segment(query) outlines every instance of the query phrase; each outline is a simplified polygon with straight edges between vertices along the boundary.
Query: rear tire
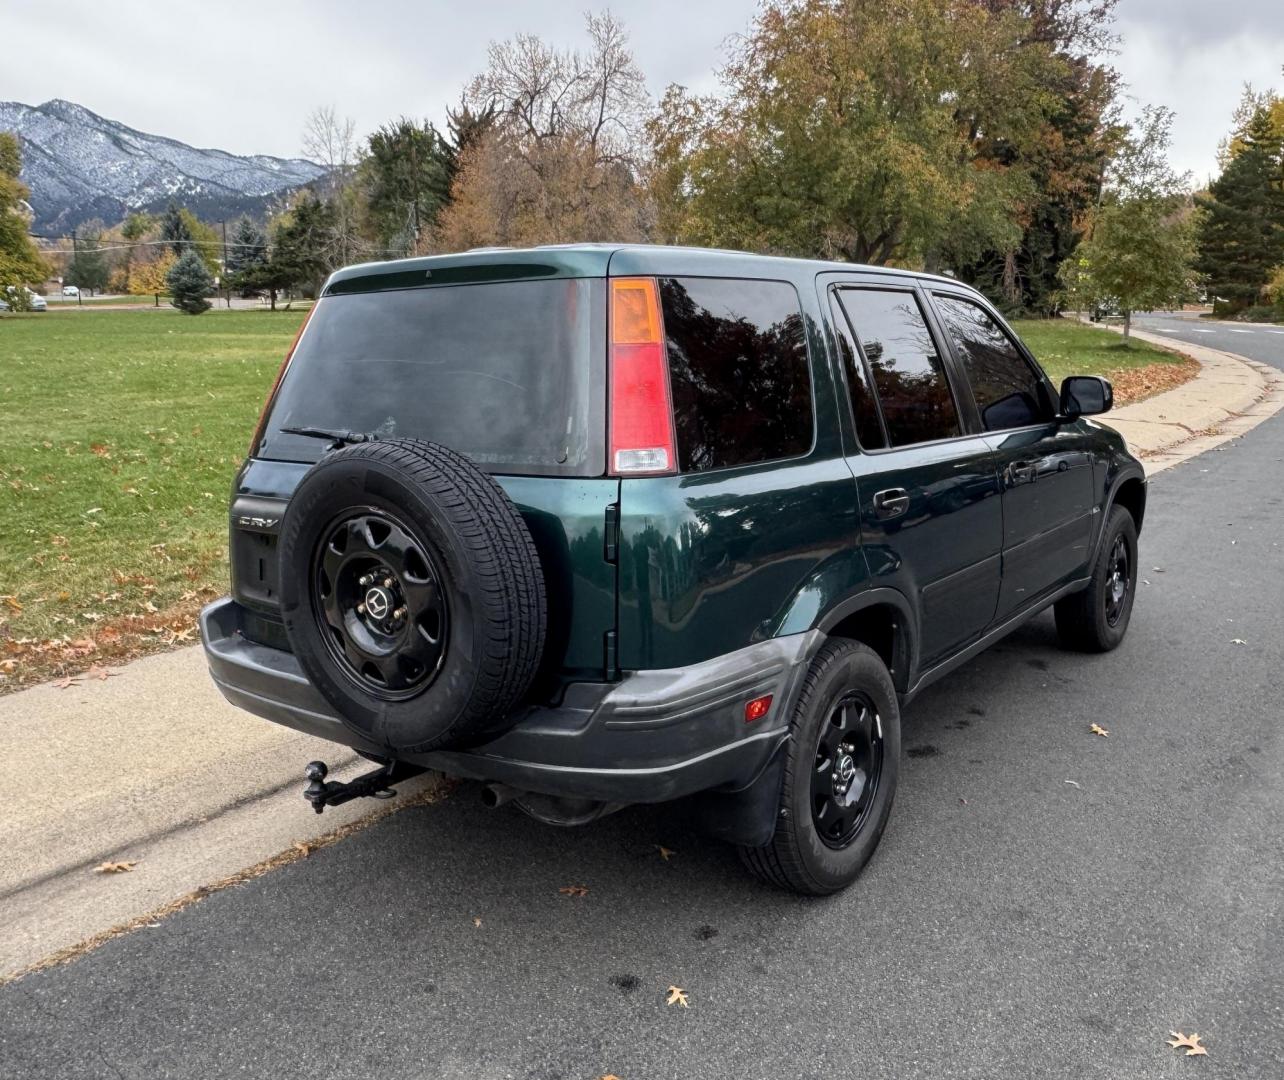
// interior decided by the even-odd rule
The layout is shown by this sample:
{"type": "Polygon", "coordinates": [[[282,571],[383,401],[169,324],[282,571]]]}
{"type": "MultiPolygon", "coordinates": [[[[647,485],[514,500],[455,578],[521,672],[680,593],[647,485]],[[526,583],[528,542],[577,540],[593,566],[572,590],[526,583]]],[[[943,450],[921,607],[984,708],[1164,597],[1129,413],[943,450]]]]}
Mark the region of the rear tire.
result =
{"type": "Polygon", "coordinates": [[[897,782],[900,751],[900,718],[896,693],[886,666],[873,649],[854,641],[835,638],[824,645],[811,663],[794,711],[775,831],[768,844],[739,849],[746,868],[766,882],[805,895],[827,895],[840,891],[856,879],[879,843],[891,810],[897,782]],[[847,786],[834,780],[847,775],[847,786]],[[868,713],[868,724],[861,717],[861,709],[868,713]],[[855,816],[844,825],[846,813],[855,816]]]}
{"type": "Polygon", "coordinates": [[[1138,573],[1138,549],[1135,523],[1126,509],[1116,506],[1111,510],[1089,583],[1085,589],[1064,598],[1053,605],[1059,639],[1064,647],[1085,652],[1107,652],[1118,646],[1126,634],[1135,597],[1138,573]]]}

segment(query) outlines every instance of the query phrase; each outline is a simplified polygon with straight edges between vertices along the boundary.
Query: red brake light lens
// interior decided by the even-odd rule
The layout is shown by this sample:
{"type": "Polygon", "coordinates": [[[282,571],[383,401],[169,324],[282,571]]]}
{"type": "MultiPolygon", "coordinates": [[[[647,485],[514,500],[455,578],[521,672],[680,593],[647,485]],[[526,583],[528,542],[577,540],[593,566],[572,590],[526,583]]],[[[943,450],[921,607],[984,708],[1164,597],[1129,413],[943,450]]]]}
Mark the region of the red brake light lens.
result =
{"type": "Polygon", "coordinates": [[[774,696],[769,694],[757,698],[747,702],[745,707],[744,722],[749,723],[759,720],[768,713],[774,696]]]}
{"type": "Polygon", "coordinates": [[[669,376],[657,282],[651,278],[615,278],[610,281],[610,357],[609,468],[613,475],[653,475],[676,472],[675,442],[669,376]]]}

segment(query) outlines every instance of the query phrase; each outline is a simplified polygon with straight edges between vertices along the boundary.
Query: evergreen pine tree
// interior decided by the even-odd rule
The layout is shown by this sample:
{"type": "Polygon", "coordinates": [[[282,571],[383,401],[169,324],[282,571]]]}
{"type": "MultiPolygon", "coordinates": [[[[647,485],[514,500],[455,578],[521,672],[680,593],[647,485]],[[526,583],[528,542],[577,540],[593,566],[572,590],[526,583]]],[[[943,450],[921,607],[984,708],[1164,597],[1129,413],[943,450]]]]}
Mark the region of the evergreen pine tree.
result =
{"type": "Polygon", "coordinates": [[[1244,131],[1236,136],[1243,146],[1197,203],[1206,211],[1200,232],[1196,269],[1205,276],[1209,291],[1231,311],[1238,311],[1257,303],[1273,268],[1284,262],[1284,147],[1278,134],[1273,129],[1268,111],[1258,108],[1244,131]]]}
{"type": "Polygon", "coordinates": [[[189,248],[177,261],[167,274],[166,283],[170,293],[172,305],[188,314],[197,315],[212,307],[207,297],[213,294],[215,287],[214,280],[199,253],[193,248],[189,248]]]}
{"type": "Polygon", "coordinates": [[[227,256],[227,273],[233,275],[264,263],[267,258],[267,236],[264,230],[247,216],[243,216],[235,223],[227,256]]]}
{"type": "Polygon", "coordinates": [[[191,246],[192,234],[176,203],[172,199],[168,205],[163,216],[161,226],[161,239],[170,244],[176,256],[182,257],[191,246]]]}

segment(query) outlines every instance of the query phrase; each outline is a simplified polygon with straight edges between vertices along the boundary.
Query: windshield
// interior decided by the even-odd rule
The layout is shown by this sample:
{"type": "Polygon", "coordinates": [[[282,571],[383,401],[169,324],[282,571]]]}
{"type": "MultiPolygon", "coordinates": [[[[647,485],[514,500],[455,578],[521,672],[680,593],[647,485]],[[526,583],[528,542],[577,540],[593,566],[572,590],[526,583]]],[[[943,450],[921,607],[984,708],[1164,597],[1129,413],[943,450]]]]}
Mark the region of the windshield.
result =
{"type": "Polygon", "coordinates": [[[440,287],[329,296],[319,302],[274,399],[257,456],[269,459],[312,462],[326,450],[324,440],[283,433],[281,428],[306,427],[369,432],[383,438],[414,437],[435,441],[466,455],[487,471],[543,475],[601,475],[604,465],[605,293],[602,279],[557,279],[440,287]]]}

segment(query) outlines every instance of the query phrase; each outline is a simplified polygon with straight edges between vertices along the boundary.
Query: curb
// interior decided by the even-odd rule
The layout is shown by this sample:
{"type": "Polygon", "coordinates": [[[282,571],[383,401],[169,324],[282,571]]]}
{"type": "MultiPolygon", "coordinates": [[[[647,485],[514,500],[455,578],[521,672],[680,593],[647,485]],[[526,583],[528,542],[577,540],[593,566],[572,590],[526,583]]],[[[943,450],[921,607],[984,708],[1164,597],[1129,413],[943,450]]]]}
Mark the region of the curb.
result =
{"type": "MultiPolygon", "coordinates": [[[[1160,437],[1148,446],[1130,448],[1144,463],[1147,475],[1153,475],[1242,436],[1284,408],[1284,371],[1243,356],[1146,331],[1133,330],[1131,336],[1195,359],[1201,366],[1200,374],[1188,383],[1119,410],[1101,419],[1103,423],[1115,428],[1128,439],[1130,427],[1135,438],[1139,424],[1160,437]],[[1229,394],[1222,392],[1228,383],[1239,390],[1229,394]],[[1223,398],[1221,403],[1208,402],[1209,396],[1223,398]]],[[[1104,327],[1121,334],[1122,327],[1104,327]]]]}

